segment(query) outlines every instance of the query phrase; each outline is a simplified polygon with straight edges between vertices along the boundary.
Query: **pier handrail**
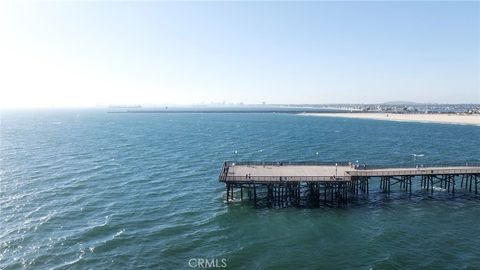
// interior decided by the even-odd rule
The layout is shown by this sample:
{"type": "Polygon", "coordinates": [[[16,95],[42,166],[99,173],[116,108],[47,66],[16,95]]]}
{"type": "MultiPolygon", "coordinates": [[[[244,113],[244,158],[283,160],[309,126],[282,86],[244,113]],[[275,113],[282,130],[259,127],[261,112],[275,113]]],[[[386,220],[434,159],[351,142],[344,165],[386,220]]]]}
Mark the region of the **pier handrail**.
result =
{"type": "Polygon", "coordinates": [[[244,181],[248,182],[253,181],[307,181],[305,182],[314,181],[350,181],[353,176],[347,175],[327,176],[323,175],[319,175],[299,176],[298,175],[292,176],[285,175],[280,176],[276,175],[249,176],[242,175],[222,175],[220,178],[221,181],[244,181]]]}
{"type": "Polygon", "coordinates": [[[424,164],[419,164],[414,166],[411,164],[395,164],[383,165],[375,164],[371,165],[367,163],[368,164],[359,164],[352,162],[338,162],[304,161],[291,161],[285,160],[287,161],[225,161],[228,167],[233,164],[237,165],[250,166],[248,165],[255,166],[263,165],[266,166],[280,166],[284,165],[295,166],[323,166],[334,166],[336,165],[341,166],[358,165],[357,169],[361,170],[364,169],[378,169],[401,168],[415,168],[415,166],[418,166],[418,168],[433,167],[480,167],[480,162],[476,161],[466,162],[444,163],[424,164]]]}
{"type": "Polygon", "coordinates": [[[480,174],[480,166],[477,171],[472,171],[472,168],[476,168],[476,165],[471,167],[457,168],[435,169],[435,167],[405,169],[393,168],[389,171],[388,168],[384,168],[381,170],[372,169],[349,171],[351,176],[386,176],[409,175],[429,175],[433,174],[437,175],[446,174],[480,174]]]}
{"type": "MultiPolygon", "coordinates": [[[[422,168],[426,168],[447,167],[480,167],[480,162],[466,162],[462,163],[459,162],[455,163],[441,163],[427,164],[429,163],[423,164],[418,164],[414,166],[410,164],[390,165],[372,165],[366,164],[366,168],[367,170],[372,169],[379,169],[400,168],[416,168],[416,166],[421,169],[422,168]]],[[[364,169],[362,164],[358,169],[364,169]]]]}
{"type": "Polygon", "coordinates": [[[222,176],[220,180],[223,181],[242,181],[246,182],[261,181],[273,181],[277,182],[288,181],[302,181],[306,182],[313,181],[350,181],[352,176],[344,175],[335,177],[333,176],[252,176],[250,177],[234,175],[229,175],[227,176],[222,176]]]}
{"type": "Polygon", "coordinates": [[[351,165],[347,162],[328,162],[306,161],[254,161],[226,161],[228,166],[229,165],[233,165],[231,164],[246,166],[280,166],[284,165],[295,166],[309,166],[309,165],[313,166],[317,165],[319,166],[323,165],[328,166],[335,166],[336,164],[339,166],[346,166],[351,165]]]}

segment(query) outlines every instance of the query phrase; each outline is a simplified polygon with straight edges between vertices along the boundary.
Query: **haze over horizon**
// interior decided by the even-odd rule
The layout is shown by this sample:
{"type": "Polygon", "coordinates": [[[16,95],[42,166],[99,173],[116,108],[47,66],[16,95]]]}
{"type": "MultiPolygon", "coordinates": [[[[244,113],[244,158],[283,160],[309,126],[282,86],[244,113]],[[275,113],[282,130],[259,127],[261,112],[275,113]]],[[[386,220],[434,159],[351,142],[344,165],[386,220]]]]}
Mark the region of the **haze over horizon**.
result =
{"type": "Polygon", "coordinates": [[[90,107],[98,105],[159,104],[184,105],[227,101],[233,103],[258,104],[363,104],[383,103],[398,100],[421,103],[480,103],[480,2],[299,2],[199,2],[57,2],[29,3],[1,2],[0,7],[0,108],[29,107],[90,107]]]}

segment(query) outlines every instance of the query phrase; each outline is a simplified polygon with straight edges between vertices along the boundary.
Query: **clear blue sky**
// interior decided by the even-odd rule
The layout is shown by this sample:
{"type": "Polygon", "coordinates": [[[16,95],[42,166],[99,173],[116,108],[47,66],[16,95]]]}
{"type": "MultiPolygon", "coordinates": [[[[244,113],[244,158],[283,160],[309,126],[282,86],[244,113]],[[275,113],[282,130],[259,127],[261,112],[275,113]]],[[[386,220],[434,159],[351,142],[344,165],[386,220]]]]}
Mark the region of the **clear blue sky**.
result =
{"type": "Polygon", "coordinates": [[[168,103],[184,104],[217,101],[256,103],[372,103],[396,100],[449,103],[480,103],[480,4],[476,2],[362,2],[317,2],[259,2],[241,3],[149,2],[145,3],[95,2],[6,4],[0,4],[0,57],[5,60],[0,63],[0,70],[4,77],[0,82],[3,106],[86,106],[98,104],[155,103],[161,104],[168,103]]]}

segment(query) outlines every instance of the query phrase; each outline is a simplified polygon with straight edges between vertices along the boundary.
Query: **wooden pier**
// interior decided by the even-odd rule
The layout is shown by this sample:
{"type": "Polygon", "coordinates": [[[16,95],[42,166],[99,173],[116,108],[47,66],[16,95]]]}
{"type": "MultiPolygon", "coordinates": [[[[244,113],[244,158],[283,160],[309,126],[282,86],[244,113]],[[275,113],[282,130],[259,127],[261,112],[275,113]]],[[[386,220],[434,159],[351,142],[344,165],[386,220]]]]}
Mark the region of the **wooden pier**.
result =
{"type": "Polygon", "coordinates": [[[398,190],[410,194],[415,181],[419,181],[419,188],[427,194],[432,195],[435,190],[445,192],[454,195],[457,190],[475,195],[479,195],[480,164],[462,164],[442,166],[438,165],[413,167],[385,167],[362,165],[356,165],[349,163],[288,162],[224,162],[218,180],[226,184],[226,202],[248,199],[256,206],[261,205],[282,207],[291,205],[296,206],[304,205],[313,207],[322,205],[345,204],[361,195],[368,195],[372,187],[373,179],[378,185],[379,191],[389,195],[393,188],[398,186],[398,190]]]}

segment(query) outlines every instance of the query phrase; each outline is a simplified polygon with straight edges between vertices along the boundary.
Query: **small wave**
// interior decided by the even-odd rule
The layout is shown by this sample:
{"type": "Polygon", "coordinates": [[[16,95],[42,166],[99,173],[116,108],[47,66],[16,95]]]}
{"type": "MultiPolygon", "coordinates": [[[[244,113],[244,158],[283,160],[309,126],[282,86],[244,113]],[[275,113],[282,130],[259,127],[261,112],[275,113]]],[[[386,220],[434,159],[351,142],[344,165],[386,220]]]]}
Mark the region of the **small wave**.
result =
{"type": "Polygon", "coordinates": [[[115,238],[121,235],[125,232],[125,229],[122,229],[116,233],[113,237],[114,238],[115,238]]]}
{"type": "Polygon", "coordinates": [[[92,253],[98,250],[101,252],[108,250],[114,247],[118,246],[118,241],[123,242],[121,241],[126,241],[129,239],[120,236],[124,234],[126,230],[124,229],[120,229],[120,230],[114,233],[114,234],[95,241],[92,246],[91,246],[87,249],[92,253]]]}
{"type": "Polygon", "coordinates": [[[68,267],[73,265],[77,263],[81,260],[82,260],[85,253],[85,251],[84,250],[80,250],[80,252],[79,256],[70,261],[67,261],[63,263],[60,265],[54,267],[51,269],[61,269],[68,268],[68,267]]]}

